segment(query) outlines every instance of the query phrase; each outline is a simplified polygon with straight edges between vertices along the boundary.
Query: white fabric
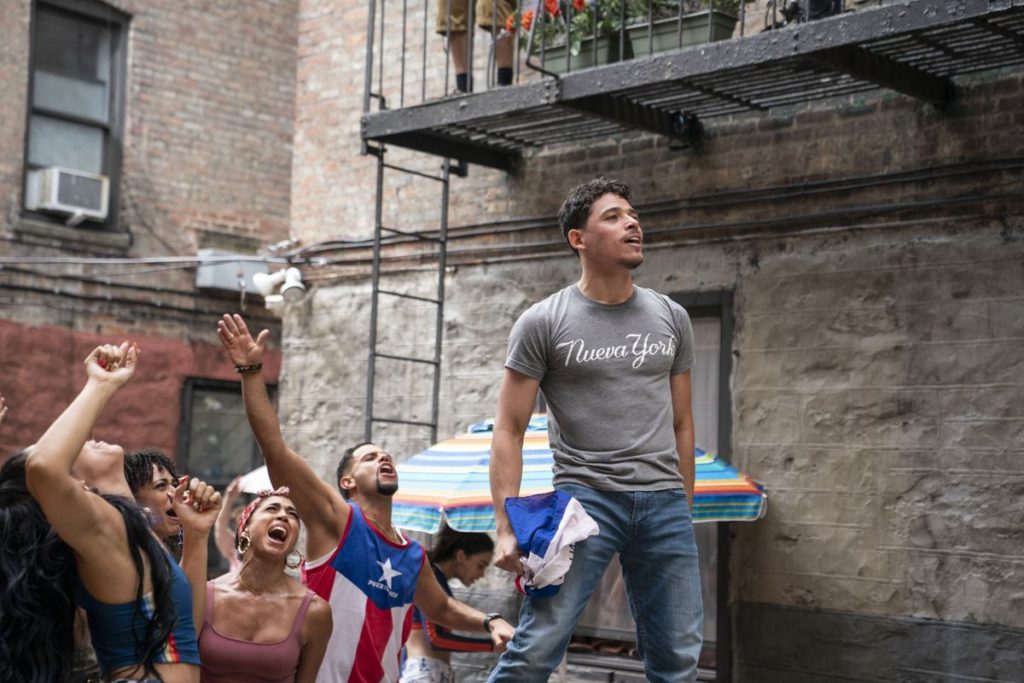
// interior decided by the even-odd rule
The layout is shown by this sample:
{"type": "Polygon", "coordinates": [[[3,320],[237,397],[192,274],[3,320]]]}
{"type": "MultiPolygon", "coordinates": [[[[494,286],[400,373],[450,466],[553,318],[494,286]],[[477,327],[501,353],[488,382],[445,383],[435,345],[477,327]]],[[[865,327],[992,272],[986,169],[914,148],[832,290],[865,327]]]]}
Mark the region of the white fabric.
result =
{"type": "Polygon", "coordinates": [[[406,661],[401,674],[400,683],[454,683],[454,676],[450,665],[443,661],[429,657],[409,657],[406,661]]]}
{"type": "Polygon", "coordinates": [[[255,494],[263,490],[273,490],[267,467],[268,466],[264,465],[240,477],[239,482],[239,486],[243,492],[255,494]]]}
{"type": "Polygon", "coordinates": [[[539,589],[562,584],[572,562],[574,544],[599,533],[599,527],[576,499],[572,498],[567,505],[556,532],[552,538],[545,554],[541,556],[531,552],[521,560],[524,567],[523,583],[526,587],[539,589]]]}

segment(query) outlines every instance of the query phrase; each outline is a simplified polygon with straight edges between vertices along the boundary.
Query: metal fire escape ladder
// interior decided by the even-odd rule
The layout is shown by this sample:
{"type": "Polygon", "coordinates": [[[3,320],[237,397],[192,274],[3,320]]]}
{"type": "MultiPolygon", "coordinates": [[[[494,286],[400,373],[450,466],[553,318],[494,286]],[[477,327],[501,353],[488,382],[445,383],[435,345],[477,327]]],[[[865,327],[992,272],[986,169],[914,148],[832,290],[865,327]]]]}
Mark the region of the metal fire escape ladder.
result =
{"type": "Polygon", "coordinates": [[[439,175],[428,174],[417,170],[387,163],[385,159],[386,149],[384,145],[367,146],[366,153],[377,156],[376,190],[375,197],[370,327],[367,375],[364,440],[373,441],[374,426],[380,424],[393,424],[429,428],[431,444],[437,440],[445,284],[447,248],[449,182],[453,167],[448,159],[443,160],[439,175]],[[410,174],[438,182],[441,186],[439,229],[435,232],[402,230],[383,225],[384,182],[386,170],[410,174]],[[412,420],[401,416],[379,415],[375,407],[376,376],[379,359],[430,366],[432,374],[432,387],[429,420],[412,420]],[[434,306],[436,310],[432,357],[428,358],[382,352],[378,349],[380,304],[382,297],[417,301],[434,306]],[[385,234],[432,243],[437,247],[435,263],[437,267],[436,294],[432,298],[382,287],[382,252],[385,234]]]}
{"type": "MultiPolygon", "coordinates": [[[[447,157],[443,159],[438,173],[431,173],[391,163],[386,160],[387,148],[383,142],[370,143],[364,140],[361,153],[375,156],[377,161],[372,259],[372,280],[369,345],[367,362],[364,439],[371,442],[374,437],[374,427],[383,424],[402,425],[430,429],[430,443],[437,441],[445,292],[445,278],[447,262],[448,216],[450,174],[465,175],[465,165],[452,163],[447,157]],[[433,351],[430,357],[386,353],[378,349],[380,315],[382,299],[416,301],[434,306],[436,311],[433,335],[433,351]],[[384,225],[385,171],[407,174],[437,182],[441,189],[437,230],[406,230],[384,225]],[[429,420],[415,420],[401,415],[382,415],[377,412],[376,403],[378,360],[430,367],[432,373],[429,420]],[[382,251],[386,242],[417,241],[435,244],[436,288],[433,296],[404,292],[382,286],[382,251]]],[[[364,117],[370,113],[372,101],[377,100],[379,112],[388,110],[383,87],[383,56],[379,61],[379,79],[375,91],[373,86],[375,21],[377,16],[376,1],[368,2],[368,19],[364,98],[364,117]]],[[[385,28],[384,13],[381,6],[379,31],[382,43],[385,28]]]]}

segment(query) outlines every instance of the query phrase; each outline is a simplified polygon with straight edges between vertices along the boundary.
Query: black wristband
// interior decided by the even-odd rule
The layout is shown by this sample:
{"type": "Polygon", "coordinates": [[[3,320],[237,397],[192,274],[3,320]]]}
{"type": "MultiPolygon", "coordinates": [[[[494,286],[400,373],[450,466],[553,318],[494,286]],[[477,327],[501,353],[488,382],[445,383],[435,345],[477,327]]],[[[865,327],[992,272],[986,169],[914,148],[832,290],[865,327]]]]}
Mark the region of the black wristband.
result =
{"type": "Polygon", "coordinates": [[[490,625],[493,620],[498,619],[503,619],[502,614],[495,612],[485,614],[483,621],[483,627],[486,632],[490,633],[490,625]]]}
{"type": "Polygon", "coordinates": [[[243,374],[255,374],[259,373],[262,369],[262,363],[254,363],[256,364],[237,365],[236,364],[234,368],[236,373],[243,374]]]}

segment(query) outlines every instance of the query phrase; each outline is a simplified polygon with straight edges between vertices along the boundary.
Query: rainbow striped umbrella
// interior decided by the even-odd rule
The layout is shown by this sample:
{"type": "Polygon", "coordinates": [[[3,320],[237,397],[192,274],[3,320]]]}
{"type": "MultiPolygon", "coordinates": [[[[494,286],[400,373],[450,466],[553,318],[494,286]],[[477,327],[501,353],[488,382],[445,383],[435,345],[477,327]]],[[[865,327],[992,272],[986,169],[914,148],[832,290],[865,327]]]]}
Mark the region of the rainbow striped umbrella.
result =
{"type": "MultiPolygon", "coordinates": [[[[393,523],[401,528],[436,534],[444,518],[453,529],[466,532],[493,531],[496,527],[489,485],[489,463],[493,419],[472,425],[466,433],[434,445],[397,465],[400,487],[393,500],[393,523]]],[[[766,513],[767,497],[762,486],[714,455],[697,448],[696,453],[696,477],[695,502],[692,513],[695,522],[754,521],[766,513]]],[[[552,455],[547,436],[547,415],[535,415],[530,422],[525,435],[523,450],[523,474],[520,492],[523,496],[552,490],[552,455]]]]}

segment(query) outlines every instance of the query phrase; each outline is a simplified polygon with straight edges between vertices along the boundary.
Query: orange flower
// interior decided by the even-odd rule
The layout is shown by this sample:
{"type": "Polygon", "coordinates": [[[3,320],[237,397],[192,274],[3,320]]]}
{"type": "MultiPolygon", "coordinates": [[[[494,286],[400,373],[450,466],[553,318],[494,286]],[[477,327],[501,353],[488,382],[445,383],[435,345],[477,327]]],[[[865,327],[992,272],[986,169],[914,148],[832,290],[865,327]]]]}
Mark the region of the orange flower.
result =
{"type": "Polygon", "coordinates": [[[559,0],[545,0],[544,4],[545,10],[549,15],[553,17],[558,15],[560,10],[559,4],[559,0]]]}
{"type": "Polygon", "coordinates": [[[575,11],[577,12],[581,12],[585,10],[587,6],[587,0],[573,0],[572,4],[575,11]]]}
{"type": "Polygon", "coordinates": [[[521,24],[523,29],[528,31],[531,27],[533,22],[534,16],[534,10],[528,10],[522,14],[522,20],[521,24]]]}
{"type": "Polygon", "coordinates": [[[505,31],[510,33],[515,30],[514,22],[515,24],[515,14],[510,14],[507,18],[505,24],[505,31]]]}

